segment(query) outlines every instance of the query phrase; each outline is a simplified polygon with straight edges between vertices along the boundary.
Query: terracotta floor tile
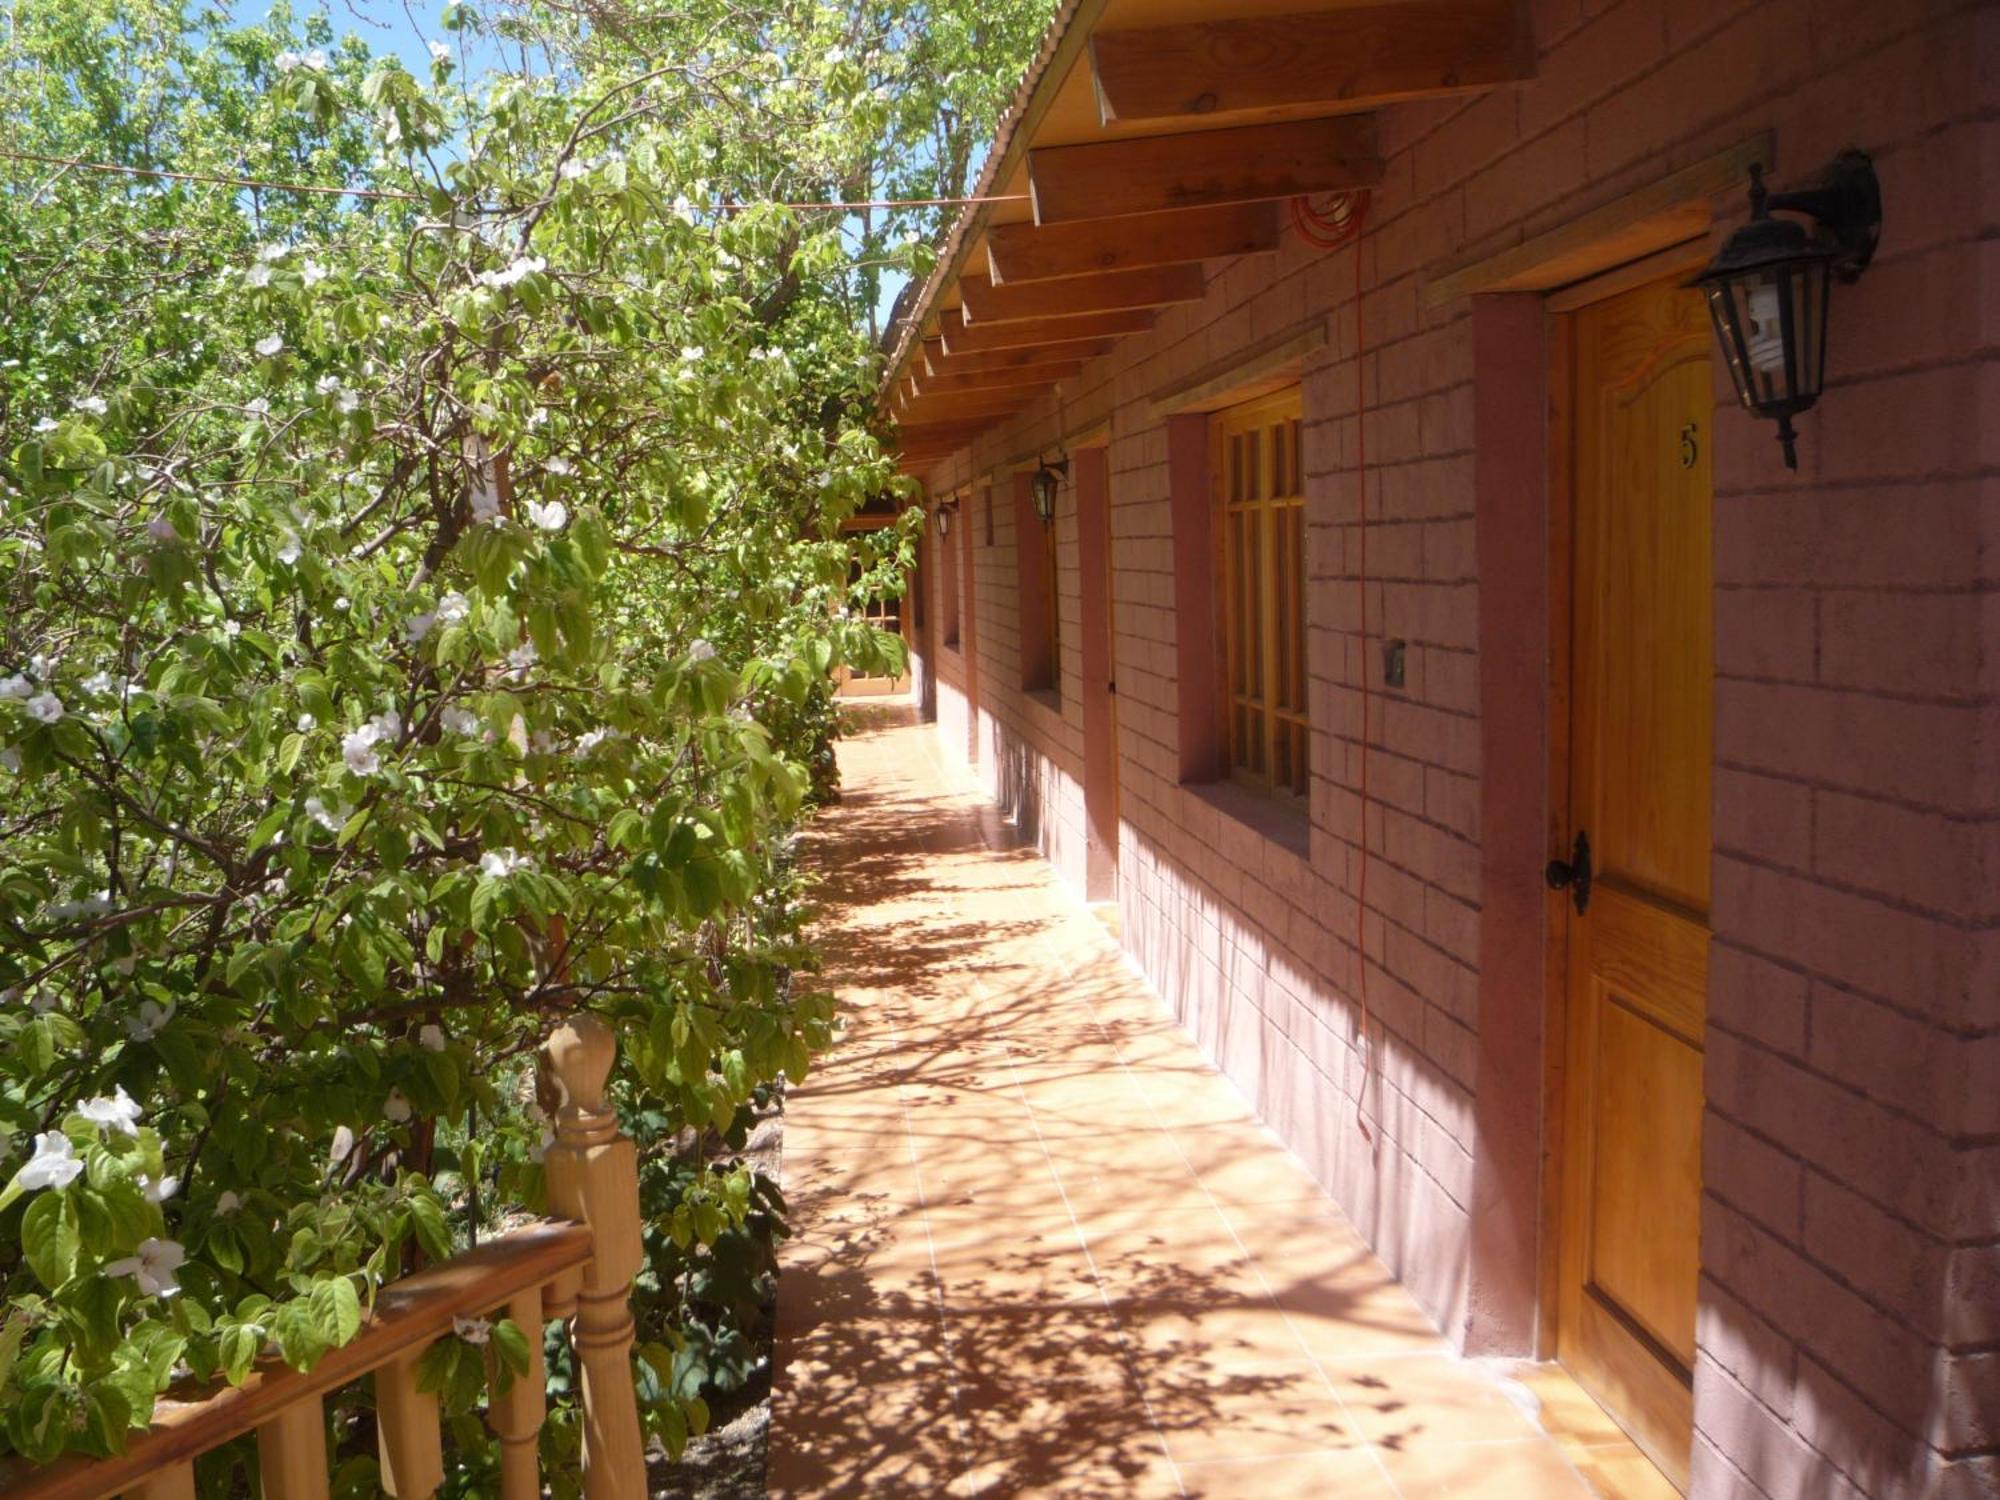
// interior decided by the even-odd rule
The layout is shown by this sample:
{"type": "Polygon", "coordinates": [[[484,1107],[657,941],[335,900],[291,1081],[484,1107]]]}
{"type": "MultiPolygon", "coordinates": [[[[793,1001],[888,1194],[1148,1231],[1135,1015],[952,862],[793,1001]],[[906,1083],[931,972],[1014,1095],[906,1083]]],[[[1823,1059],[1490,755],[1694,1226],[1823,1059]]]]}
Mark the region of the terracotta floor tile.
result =
{"type": "Polygon", "coordinates": [[[1396,1494],[1370,1452],[1352,1450],[1229,1461],[1180,1464],[1179,1476],[1188,1500],[1396,1500],[1396,1494]]]}
{"type": "Polygon", "coordinates": [[[953,1407],[950,1383],[942,1376],[830,1391],[822,1386],[787,1386],[774,1394],[766,1483],[771,1500],[818,1500],[822,1497],[936,1496],[970,1466],[953,1407]]]}
{"type": "Polygon", "coordinates": [[[1501,1500],[1506,1497],[1531,1497],[1535,1500],[1591,1500],[1590,1492],[1552,1442],[1542,1438],[1523,1441],[1422,1447],[1405,1451],[1377,1450],[1390,1477],[1406,1500],[1501,1500]]]}
{"type": "Polygon", "coordinates": [[[1322,1361],[1332,1387],[1369,1440],[1387,1449],[1410,1449],[1441,1444],[1486,1443],[1530,1439],[1539,1435],[1530,1417],[1505,1392],[1493,1373],[1482,1365],[1446,1354],[1424,1354],[1377,1360],[1322,1361]]]}
{"type": "Polygon", "coordinates": [[[1143,1365],[1139,1381],[1173,1460],[1180,1464],[1356,1449],[1366,1446],[1319,1369],[1308,1361],[1213,1370],[1193,1361],[1155,1360],[1143,1365]]]}

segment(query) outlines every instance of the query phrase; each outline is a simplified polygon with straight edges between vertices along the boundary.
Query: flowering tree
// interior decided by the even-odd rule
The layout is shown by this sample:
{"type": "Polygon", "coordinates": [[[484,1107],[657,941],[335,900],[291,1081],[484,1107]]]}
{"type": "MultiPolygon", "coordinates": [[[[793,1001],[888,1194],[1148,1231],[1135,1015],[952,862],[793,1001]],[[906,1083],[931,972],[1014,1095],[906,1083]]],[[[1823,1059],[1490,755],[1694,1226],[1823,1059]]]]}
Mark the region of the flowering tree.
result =
{"type": "MultiPolygon", "coordinates": [[[[834,665],[894,670],[897,646],[848,614],[853,597],[895,586],[910,530],[844,536],[840,521],[897,482],[864,418],[873,378],[840,221],[764,203],[826,195],[883,115],[865,75],[759,27],[687,26],[649,66],[574,50],[467,91],[443,41],[427,79],[279,11],[259,30],[196,28],[159,0],[19,0],[0,60],[0,108],[22,153],[376,194],[318,193],[0,161],[0,913],[0,1289],[0,1451],[115,1450],[177,1369],[238,1378],[269,1344],[302,1367],[353,1334],[375,1289],[422,1257],[443,1257],[505,1205],[537,1206],[543,1126],[526,1066],[552,1015],[587,1006],[620,1027],[622,1098],[658,1141],[728,1129],[772,1080],[800,1076],[828,1035],[831,1002],[805,984],[788,850],[834,665]],[[814,104],[774,131],[759,110],[802,91],[814,104]]],[[[753,1184],[695,1155],[649,1207],[659,1232],[695,1254],[745,1217],[753,1184]]],[[[489,1347],[516,1364],[521,1330],[469,1328],[431,1372],[461,1408],[477,1396],[489,1347]]],[[[649,1420],[672,1446],[702,1411],[658,1382],[649,1420]]],[[[641,1353],[664,1375],[676,1336],[670,1320],[641,1353]]]]}

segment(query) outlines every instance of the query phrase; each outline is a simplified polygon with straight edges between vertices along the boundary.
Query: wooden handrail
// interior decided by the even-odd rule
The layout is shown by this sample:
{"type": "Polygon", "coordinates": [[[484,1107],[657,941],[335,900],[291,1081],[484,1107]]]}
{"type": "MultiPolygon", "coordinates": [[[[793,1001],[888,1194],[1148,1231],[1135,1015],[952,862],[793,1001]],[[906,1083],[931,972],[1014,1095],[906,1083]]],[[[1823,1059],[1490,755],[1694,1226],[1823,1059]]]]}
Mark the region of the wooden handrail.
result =
{"type": "Polygon", "coordinates": [[[635,1324],[629,1294],[644,1260],[636,1148],[604,1096],[617,1051],[612,1031],[598,1018],[584,1013],[555,1026],[543,1049],[543,1064],[562,1086],[554,1139],[544,1156],[548,1202],[566,1220],[520,1229],[382,1288],[357,1337],[300,1373],[272,1354],[259,1360],[239,1387],[217,1382],[171,1388],[158,1403],[151,1426],[111,1459],[71,1457],[40,1468],[0,1461],[0,1494],[15,1500],[196,1500],[194,1459],[254,1431],[265,1494],[275,1500],[326,1500],[328,1485],[323,1396],[365,1375],[374,1375],[382,1485],[396,1500],[429,1500],[446,1476],[437,1395],[419,1389],[418,1366],[427,1348],[453,1331],[453,1319],[502,1311],[528,1334],[530,1390],[517,1383],[489,1404],[488,1421],[501,1443],[501,1500],[537,1500],[542,1492],[536,1443],[547,1405],[540,1346],[547,1321],[565,1319],[575,1357],[581,1426],[581,1474],[585,1500],[644,1500],[645,1454],[632,1370],[635,1324]]]}
{"type": "MultiPolygon", "coordinates": [[[[108,1459],[70,1458],[38,1469],[15,1461],[0,1470],[0,1494],[11,1500],[103,1500],[135,1487],[157,1472],[201,1455],[260,1427],[294,1406],[316,1399],[452,1332],[454,1318],[488,1313],[591,1262],[593,1232],[581,1223],[545,1222],[500,1236],[462,1254],[383,1287],[372,1314],[352,1341],[328,1352],[309,1372],[295,1371],[273,1354],[260,1360],[239,1387],[220,1382],[174,1390],[162,1396],[150,1429],[134,1436],[123,1454],[108,1459]]],[[[524,1330],[538,1346],[540,1329],[524,1330]]]]}

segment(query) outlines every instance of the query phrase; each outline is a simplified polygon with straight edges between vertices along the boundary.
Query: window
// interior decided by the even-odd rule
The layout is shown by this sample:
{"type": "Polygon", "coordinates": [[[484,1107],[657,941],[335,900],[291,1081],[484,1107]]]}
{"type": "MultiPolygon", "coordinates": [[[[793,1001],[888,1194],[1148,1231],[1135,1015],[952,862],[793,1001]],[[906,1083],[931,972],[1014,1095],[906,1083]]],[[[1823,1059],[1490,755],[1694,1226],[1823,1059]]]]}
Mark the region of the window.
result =
{"type": "Polygon", "coordinates": [[[939,607],[942,618],[943,645],[955,649],[959,647],[961,626],[960,616],[959,561],[962,539],[958,529],[961,507],[955,503],[950,509],[951,531],[938,539],[940,592],[939,607]]]}
{"type": "Polygon", "coordinates": [[[1304,616],[1304,532],[1300,394],[1297,387],[1223,411],[1213,419],[1214,489],[1220,517],[1225,700],[1223,732],[1225,763],[1234,779],[1265,789],[1302,797],[1310,787],[1304,616]]]}
{"type": "Polygon", "coordinates": [[[1044,524],[1033,508],[1031,472],[1023,471],[1014,476],[1014,536],[1019,606],[1019,645],[1022,688],[1027,692],[1053,696],[1060,695],[1060,638],[1058,553],[1055,524],[1044,524]]]}

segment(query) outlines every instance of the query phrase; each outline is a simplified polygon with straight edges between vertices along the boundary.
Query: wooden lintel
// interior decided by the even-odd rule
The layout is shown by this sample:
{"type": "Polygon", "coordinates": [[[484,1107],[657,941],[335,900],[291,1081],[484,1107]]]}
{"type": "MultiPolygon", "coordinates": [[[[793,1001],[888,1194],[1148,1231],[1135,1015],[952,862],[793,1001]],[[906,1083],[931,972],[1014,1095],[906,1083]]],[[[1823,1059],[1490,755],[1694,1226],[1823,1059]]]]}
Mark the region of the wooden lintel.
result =
{"type": "Polygon", "coordinates": [[[1422,295],[1426,307],[1439,307],[1471,293],[1548,290],[1574,283],[1628,261],[1659,252],[1707,232],[1712,219],[1711,199],[1737,189],[1747,193],[1749,165],[1773,166],[1773,136],[1765,132],[1515,245],[1427,275],[1422,295]]]}
{"type": "Polygon", "coordinates": [[[1289,122],[1034,149],[1029,152],[1030,190],[1038,225],[1351,190],[1376,186],[1383,176],[1374,115],[1361,113],[1289,122]]]}
{"type": "Polygon", "coordinates": [[[1071,340],[973,353],[946,353],[941,337],[924,340],[922,367],[917,376],[920,382],[926,375],[970,374],[1017,369],[1023,366],[1054,361],[1088,361],[1107,353],[1117,345],[1114,339],[1071,340]]]}
{"type": "Polygon", "coordinates": [[[987,323],[1071,316],[1093,312],[1154,308],[1174,303],[1199,300],[1206,286],[1200,263],[1161,266],[997,287],[984,276],[961,275],[959,287],[965,324],[976,328],[987,323]]]}
{"type": "Polygon", "coordinates": [[[1173,119],[1305,106],[1348,108],[1479,89],[1532,77],[1535,51],[1521,0],[1404,0],[1282,15],[1229,17],[1184,24],[1094,33],[1091,46],[1093,76],[1102,122],[1173,119]]]}
{"type": "Polygon", "coordinates": [[[991,227],[987,239],[989,276],[995,285],[1079,276],[1274,250],[1280,235],[1279,204],[1255,202],[1056,225],[1008,224],[991,227]]]}
{"type": "Polygon", "coordinates": [[[1177,382],[1153,392],[1148,413],[1154,420],[1191,411],[1213,410],[1252,399],[1298,380],[1306,358],[1327,343],[1327,319],[1322,313],[1208,363],[1177,382]]]}
{"type": "Polygon", "coordinates": [[[917,393],[921,397],[984,391],[1039,387],[1075,376],[1082,368],[1081,361],[1048,361],[983,372],[950,373],[918,377],[916,381],[917,393]]]}
{"type": "Polygon", "coordinates": [[[939,315],[942,348],[948,359],[964,354],[1055,344],[1074,340],[1113,338],[1146,331],[1153,325],[1153,309],[1137,309],[1015,322],[983,323],[976,328],[967,325],[959,309],[947,309],[939,315]]]}
{"type": "Polygon", "coordinates": [[[933,397],[921,396],[912,401],[900,404],[893,413],[899,423],[920,424],[989,418],[1010,415],[1027,404],[1036,393],[1031,390],[981,391],[933,397]]]}

